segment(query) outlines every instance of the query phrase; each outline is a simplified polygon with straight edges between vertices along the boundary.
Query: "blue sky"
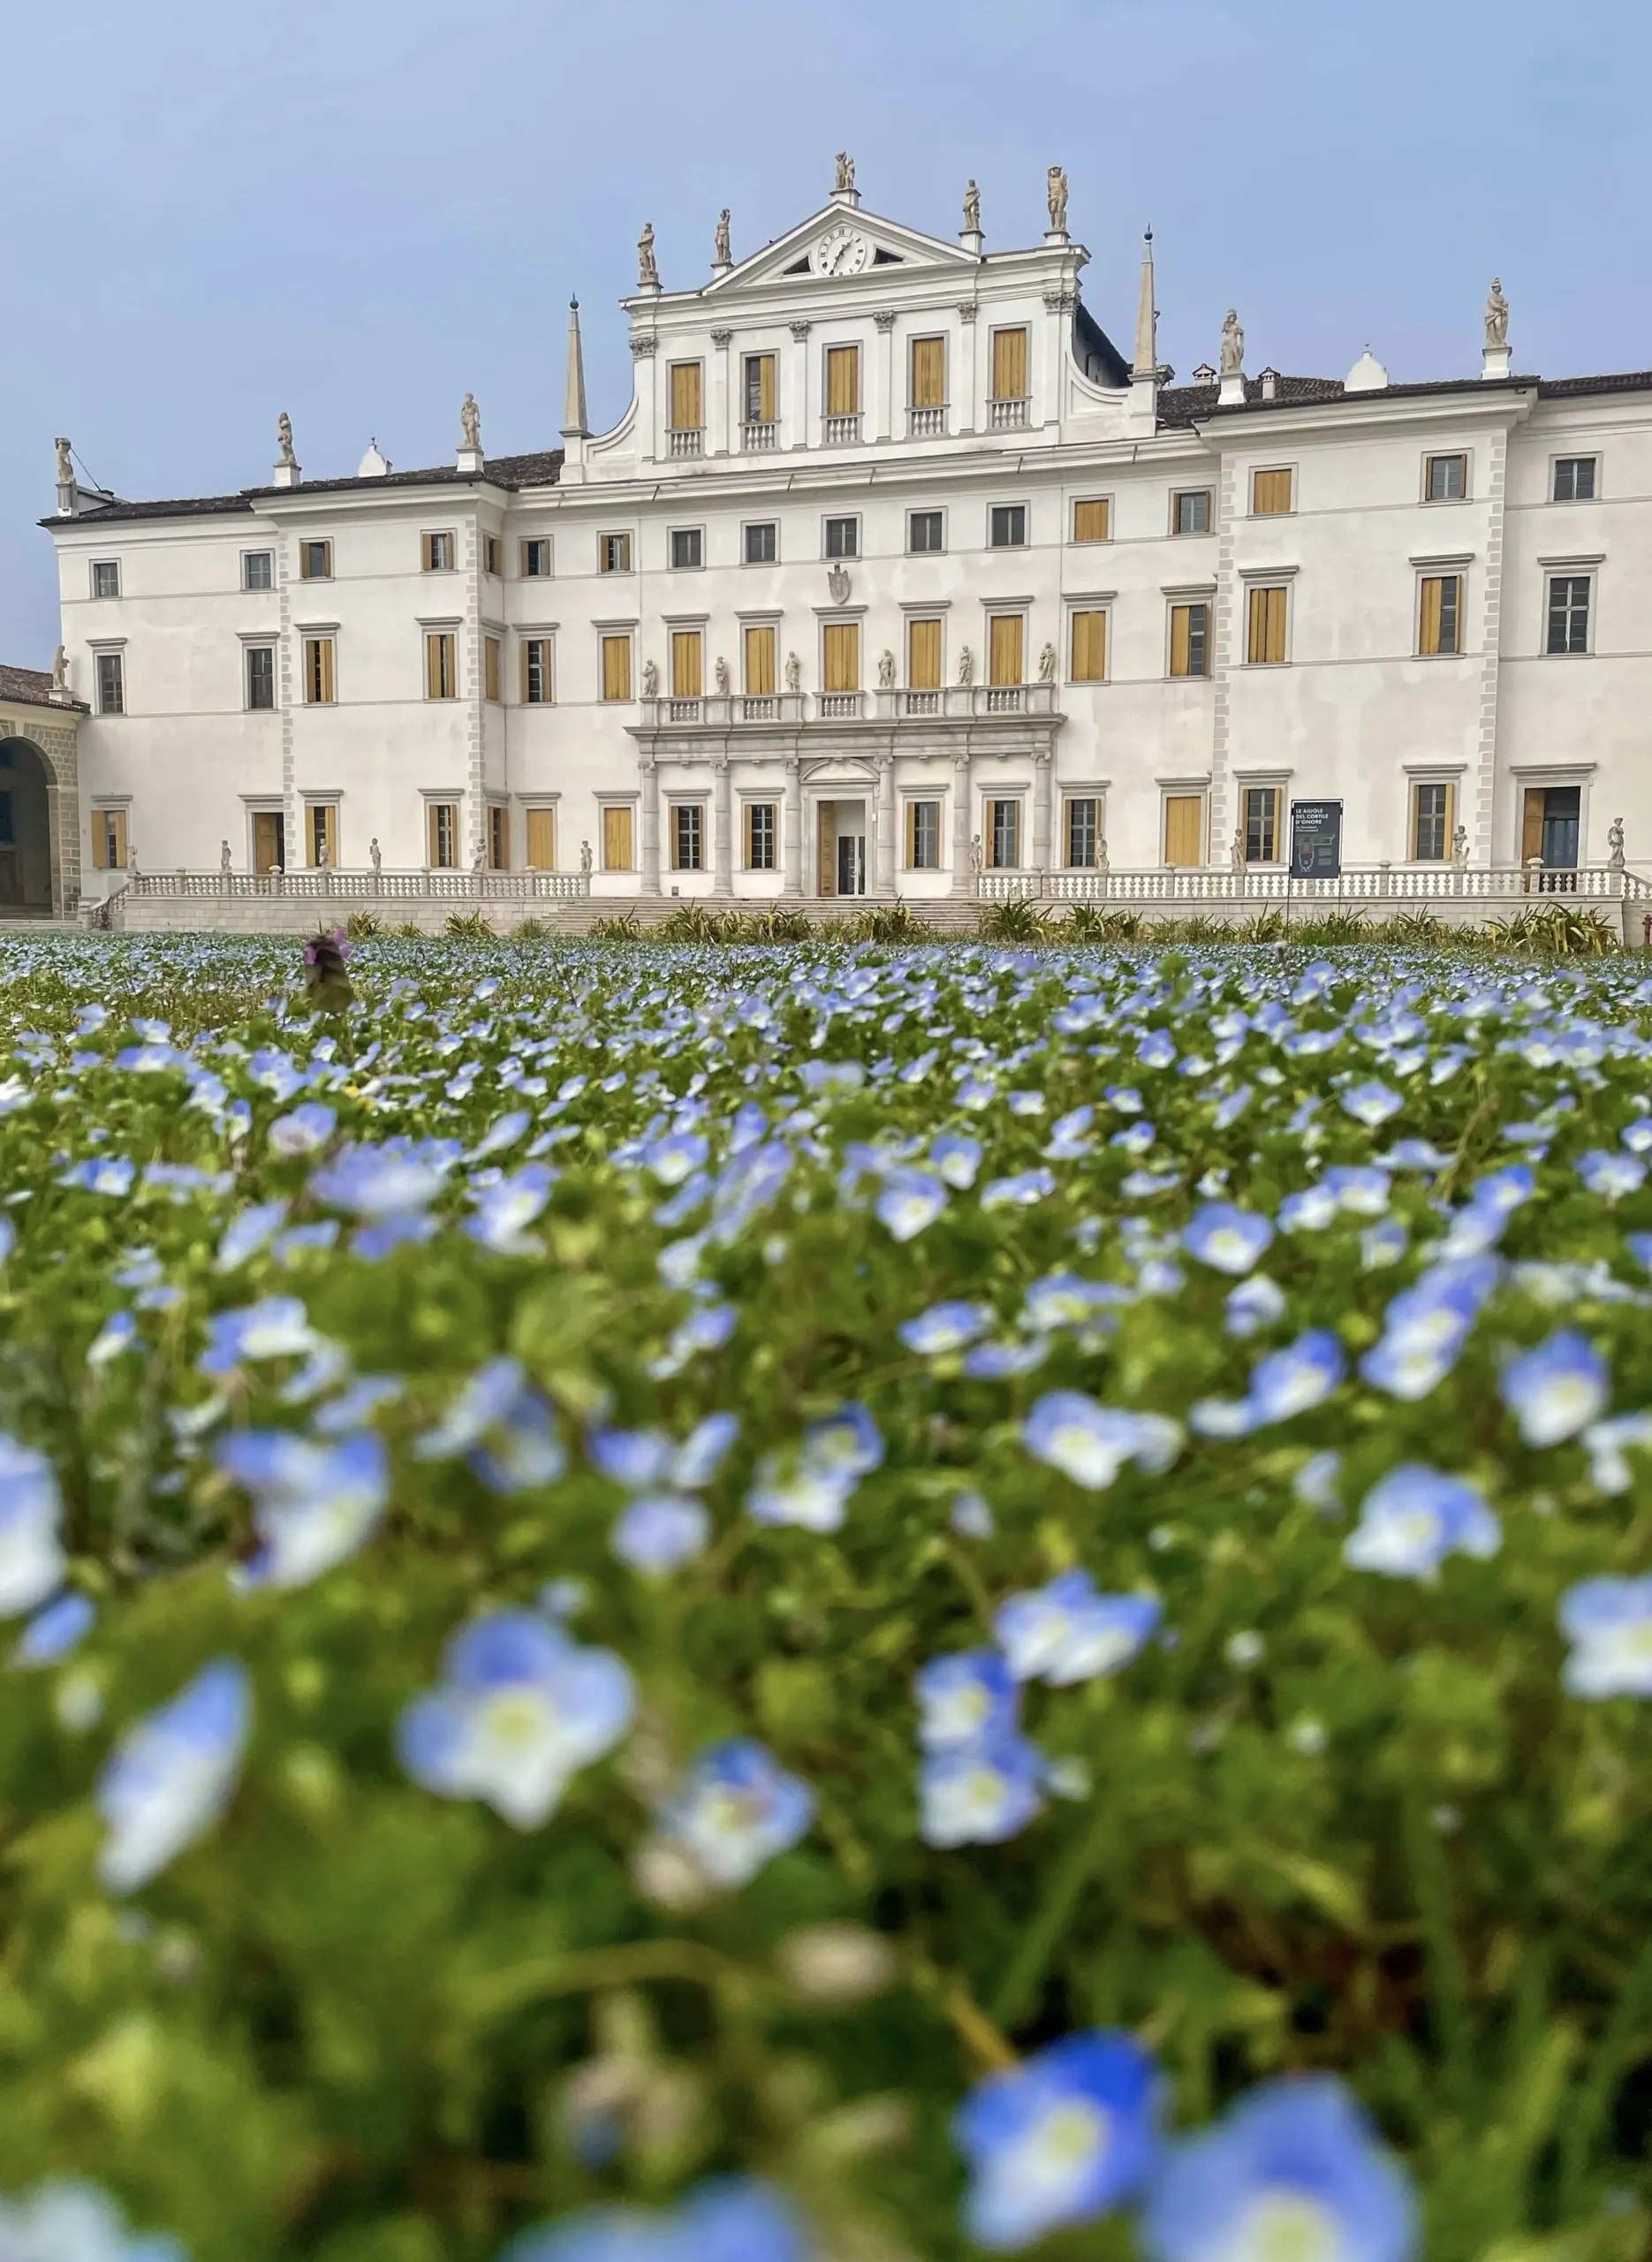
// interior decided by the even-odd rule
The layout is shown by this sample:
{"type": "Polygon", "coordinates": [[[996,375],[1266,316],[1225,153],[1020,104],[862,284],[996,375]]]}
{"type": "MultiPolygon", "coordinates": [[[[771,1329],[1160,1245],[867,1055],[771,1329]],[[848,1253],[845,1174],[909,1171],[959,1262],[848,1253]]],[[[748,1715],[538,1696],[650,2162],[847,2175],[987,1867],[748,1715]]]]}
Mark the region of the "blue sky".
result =
{"type": "Polygon", "coordinates": [[[228,491],[267,478],[277,410],[288,408],[311,476],[350,472],[371,435],[401,467],[449,458],[463,392],[476,392],[490,452],[556,444],[569,293],[581,298],[593,421],[602,429],[624,411],[631,376],[618,299],[634,281],[634,239],[652,218],[668,288],[705,277],[718,208],[731,207],[737,257],[758,247],[824,201],[838,148],[852,149],[868,209],[951,235],[966,178],[980,181],[989,247],[1036,240],[1049,163],[1066,165],[1090,308],[1129,347],[1141,227],[1156,228],[1163,353],[1183,375],[1216,354],[1224,307],[1239,307],[1254,368],[1342,376],[1368,340],[1397,379],[1472,372],[1489,276],[1504,277],[1518,369],[1564,375],[1652,365],[1652,143],[1643,129],[1652,19],[1642,0],[1565,6],[1502,0],[848,0],[767,9],[721,0],[472,0],[461,11],[428,0],[58,0],[50,9],[0,0],[0,659],[45,665],[57,635],[50,543],[34,522],[52,506],[52,436],[66,432],[95,476],[131,497],[228,491]]]}

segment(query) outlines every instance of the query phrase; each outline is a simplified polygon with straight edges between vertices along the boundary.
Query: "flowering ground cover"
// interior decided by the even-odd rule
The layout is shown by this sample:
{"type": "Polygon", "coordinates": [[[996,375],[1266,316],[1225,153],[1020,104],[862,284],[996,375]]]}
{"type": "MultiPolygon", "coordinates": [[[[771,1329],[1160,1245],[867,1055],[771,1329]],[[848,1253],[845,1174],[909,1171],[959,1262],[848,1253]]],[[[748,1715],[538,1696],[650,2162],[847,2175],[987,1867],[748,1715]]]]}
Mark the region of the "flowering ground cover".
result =
{"type": "Polygon", "coordinates": [[[944,2262],[981,2251],[1169,2262],[1632,2262],[1652,2235],[1652,983],[1629,958],[1580,968],[1374,953],[365,945],[349,962],[354,1004],[315,1014],[290,945],[51,937],[11,947],[0,974],[0,2258],[29,2262],[944,2262]]]}

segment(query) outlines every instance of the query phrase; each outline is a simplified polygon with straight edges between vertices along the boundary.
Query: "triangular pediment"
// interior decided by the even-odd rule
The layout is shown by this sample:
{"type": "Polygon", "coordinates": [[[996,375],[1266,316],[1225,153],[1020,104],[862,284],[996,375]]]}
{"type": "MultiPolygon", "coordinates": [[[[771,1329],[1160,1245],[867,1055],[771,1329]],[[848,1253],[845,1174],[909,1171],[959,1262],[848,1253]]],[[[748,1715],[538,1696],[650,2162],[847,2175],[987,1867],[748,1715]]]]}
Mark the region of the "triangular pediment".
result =
{"type": "Polygon", "coordinates": [[[894,221],[843,204],[832,202],[705,286],[703,296],[723,296],[769,288],[783,282],[789,287],[844,280],[865,281],[869,276],[887,272],[974,269],[980,264],[977,254],[894,221]]]}

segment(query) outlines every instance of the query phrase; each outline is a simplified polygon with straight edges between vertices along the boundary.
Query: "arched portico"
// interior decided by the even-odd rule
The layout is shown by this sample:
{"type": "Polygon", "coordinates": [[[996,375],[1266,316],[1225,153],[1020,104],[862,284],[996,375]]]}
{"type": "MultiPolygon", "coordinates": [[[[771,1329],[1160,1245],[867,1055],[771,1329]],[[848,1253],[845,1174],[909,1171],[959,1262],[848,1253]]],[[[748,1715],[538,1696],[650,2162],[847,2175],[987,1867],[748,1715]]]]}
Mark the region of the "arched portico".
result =
{"type": "Polygon", "coordinates": [[[61,793],[55,767],[41,746],[0,725],[0,915],[34,913],[43,916],[61,915],[63,902],[61,839],[61,793]]]}

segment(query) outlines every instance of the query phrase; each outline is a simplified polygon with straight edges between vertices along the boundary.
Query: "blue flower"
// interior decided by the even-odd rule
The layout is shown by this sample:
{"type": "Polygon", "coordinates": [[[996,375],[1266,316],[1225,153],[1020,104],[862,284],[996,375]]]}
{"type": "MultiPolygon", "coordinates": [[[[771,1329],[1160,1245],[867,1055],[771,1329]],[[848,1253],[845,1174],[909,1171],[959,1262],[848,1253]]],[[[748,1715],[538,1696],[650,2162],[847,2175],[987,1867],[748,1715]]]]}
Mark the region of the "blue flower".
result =
{"type": "Polygon", "coordinates": [[[98,1334],[88,1346],[85,1356],[87,1367],[96,1369],[110,1363],[126,1351],[135,1347],[139,1340],[137,1324],[133,1312],[120,1308],[109,1315],[98,1334]]]}
{"type": "Polygon", "coordinates": [[[129,2231],[118,2205],[98,2186],[77,2181],[50,2179],[16,2197],[0,2197],[0,2262],[186,2262],[184,2248],[172,2237],[156,2234],[139,2235],[129,2231]]]}
{"type": "Polygon", "coordinates": [[[1498,1381],[1503,1402],[1515,1414],[1523,1442],[1538,1447],[1557,1444],[1576,1435],[1603,1413],[1610,1400],[1610,1373],[1603,1355],[1585,1336],[1565,1329],[1509,1363],[1498,1381]]]}
{"type": "Polygon", "coordinates": [[[271,1241],[285,1220],[289,1205],[284,1198],[249,1207],[232,1218],[221,1237],[215,1259],[216,1269],[222,1273],[237,1270],[271,1241]]]}
{"type": "Polygon", "coordinates": [[[1325,1171],[1322,1184],[1334,1197],[1340,1211],[1349,1215],[1375,1218],[1383,1215],[1391,1201],[1391,1183],[1389,1174],[1378,1166],[1368,1165],[1335,1165],[1325,1171]]]}
{"type": "Polygon", "coordinates": [[[960,1349],[985,1332],[995,1318],[990,1306],[954,1300],[936,1305],[898,1327],[897,1333],[907,1348],[923,1356],[940,1356],[960,1349]]]}
{"type": "Polygon", "coordinates": [[[475,1147],[470,1150],[467,1159],[473,1163],[480,1162],[518,1143],[530,1128],[533,1119],[527,1110],[514,1110],[496,1120],[475,1147]]]}
{"type": "Polygon", "coordinates": [[[1479,1492],[1464,1479],[1445,1475],[1420,1463],[1403,1463],[1390,1471],[1364,1496],[1360,1523],[1345,1545],[1344,1556],[1348,1564],[1395,1577],[1433,1578],[1446,1555],[1459,1552],[1483,1560],[1497,1553],[1501,1543],[1501,1526],[1479,1492]]]}
{"type": "Polygon", "coordinates": [[[59,1185],[117,1198],[124,1196],[130,1192],[136,1175],[135,1165],[128,1158],[113,1156],[90,1158],[62,1173],[57,1181],[59,1185]]]}
{"type": "Polygon", "coordinates": [[[996,1651],[981,1650],[938,1657],[921,1668],[913,1685],[921,1711],[918,1740],[926,1750],[950,1750],[985,1742],[991,1742],[1015,1731],[1019,1710],[1019,1689],[1007,1663],[996,1651]]]}
{"type": "Polygon", "coordinates": [[[1253,1275],[1231,1292],[1225,1302],[1225,1324],[1228,1333],[1244,1339],[1276,1323],[1286,1310],[1286,1298],[1277,1284],[1265,1275],[1253,1275]]]}
{"type": "Polygon", "coordinates": [[[1590,1457],[1592,1483],[1602,1492],[1615,1495],[1630,1491],[1634,1477],[1625,1454],[1625,1447],[1652,1448],[1652,1414],[1641,1411],[1592,1423],[1582,1434],[1581,1441],[1590,1457]]]}
{"type": "Polygon", "coordinates": [[[376,1530],[389,1499],[390,1476],[387,1450],[376,1434],[363,1431],[330,1446],[318,1446],[287,1431],[245,1431],[226,1438],[218,1448],[217,1467],[251,1495],[261,1549],[241,1575],[246,1583],[284,1590],[306,1586],[357,1552],[376,1530]]]}
{"type": "Polygon", "coordinates": [[[1340,1384],[1346,1370],[1340,1342],[1329,1330],[1320,1329],[1306,1332],[1296,1342],[1262,1359],[1253,1371],[1247,1395],[1258,1424],[1284,1421],[1322,1404],[1340,1384]]]}
{"type": "Polygon", "coordinates": [[[1498,1260],[1484,1254],[1461,1256],[1436,1264],[1391,1302],[1384,1317],[1384,1336],[1360,1363],[1360,1374],[1374,1385],[1408,1402],[1425,1396],[1451,1370],[1481,1309],[1498,1280],[1498,1260]]]}
{"type": "Polygon", "coordinates": [[[1127,1460],[1155,1474],[1170,1467],[1180,1447],[1179,1426],[1162,1417],[1103,1407],[1082,1393],[1065,1389],[1047,1394],[1036,1401],[1023,1423],[1023,1441],[1034,1457],[1055,1468],[1087,1490],[1099,1491],[1110,1486],[1127,1460]]]}
{"type": "Polygon", "coordinates": [[[710,1518],[703,1504],[691,1496],[677,1494],[645,1494],[634,1499],[618,1518],[610,1539],[613,1553],[622,1561],[647,1575],[667,1574],[702,1553],[710,1536],[710,1518]]]}
{"type": "Polygon", "coordinates": [[[77,1648],[95,1621],[96,1609],[90,1598],[76,1591],[60,1596],[29,1621],[13,1651],[11,1664],[22,1669],[39,1669],[57,1663],[77,1648]]]}
{"type": "Polygon", "coordinates": [[[966,1190],[974,1185],[981,1159],[982,1149],[980,1141],[961,1134],[943,1134],[931,1142],[929,1158],[937,1173],[948,1186],[959,1190],[966,1190]]]}
{"type": "Polygon", "coordinates": [[[663,1826],[669,1836],[688,1850],[701,1871],[721,1886],[731,1889],[748,1883],[773,1857],[796,1845],[810,1828],[815,1797],[805,1781],[784,1772],[766,1747],[750,1739],[734,1737],[701,1753],[660,1813],[663,1826]]]}
{"type": "Polygon", "coordinates": [[[209,1342],[197,1363],[201,1371],[210,1376],[231,1373],[248,1362],[306,1355],[314,1349],[317,1340],[302,1301],[295,1297],[277,1297],[214,1315],[209,1323],[209,1342]]]}
{"type": "Polygon", "coordinates": [[[611,1751],[629,1726],[635,1703],[631,1674],[620,1659],[605,1650],[580,1648],[559,1628],[529,1612],[503,1610],[487,1614],[459,1631],[447,1648],[444,1682],[405,1707],[398,1727],[398,1750],[406,1772],[423,1788],[448,1798],[482,1798],[519,1831],[534,1828],[554,1813],[575,1772],[611,1751]]]}
{"type": "Polygon", "coordinates": [[[949,1513],[949,1522],[953,1531],[961,1537],[983,1540],[993,1537],[997,1528],[991,1507],[985,1499],[974,1492],[962,1492],[955,1497],[949,1513]]]}
{"type": "Polygon", "coordinates": [[[413,1447],[418,1459],[435,1461],[463,1455],[473,1472],[495,1492],[508,1495],[551,1482],[563,1473],[566,1461],[549,1405],[527,1384],[519,1362],[507,1357],[489,1362],[470,1379],[443,1421],[413,1447]]]}
{"type": "Polygon", "coordinates": [[[1366,1270],[1385,1269],[1403,1261],[1409,1246],[1410,1235],[1402,1219],[1391,1217],[1382,1218],[1368,1227],[1360,1236],[1361,1264],[1366,1270]]]}
{"type": "Polygon", "coordinates": [[[1140,1594],[1103,1595],[1096,1593],[1089,1573],[1078,1568],[1061,1575],[1042,1589],[1010,1597],[995,1613],[994,1630],[1016,1683],[1040,1678],[1053,1686],[1065,1686],[1115,1673],[1138,1655],[1159,1623],[1163,1608],[1156,1597],[1140,1594]]]}
{"type": "Polygon", "coordinates": [[[799,2218],[783,2197],[754,2180],[731,2176],[703,2184],[671,2213],[652,2214],[632,2207],[586,2210],[520,2234],[504,2251],[498,2262],[810,2262],[815,2251],[799,2218]]]}
{"type": "Polygon", "coordinates": [[[811,1423],[806,1432],[803,1446],[804,1457],[811,1467],[855,1478],[873,1471],[882,1464],[886,1450],[883,1440],[868,1410],[857,1401],[851,1401],[811,1423]]]}
{"type": "MultiPolygon", "coordinates": [[[[970,2092],[953,2120],[952,2138],[972,2172],[964,2213],[967,2234],[976,2243],[997,2251],[1020,2249],[1065,2226],[1088,2223],[1133,2200],[1153,2171],[1159,2148],[1159,2076],[1151,2056],[1127,2033],[1097,2030],[1065,2038],[1009,2070],[990,2074],[970,2092]]],[[[1200,2262],[1216,2262],[1212,2246],[1200,2262]]]]}
{"type": "Polygon", "coordinates": [[[1212,1202],[1199,1209],[1182,1233],[1182,1244],[1194,1258],[1218,1271],[1234,1277],[1247,1274],[1274,1240],[1274,1227],[1268,1218],[1225,1202],[1212,1202]]]}
{"type": "Polygon", "coordinates": [[[223,1658],[205,1666],[170,1704],[129,1727],[99,1777],[95,1801],[108,1827],[98,1865],[100,1878],[113,1893],[128,1894],[149,1881],[216,1823],[234,1793],[252,1724],[252,1689],[246,1669],[235,1659],[223,1658]]]}
{"type": "Polygon", "coordinates": [[[1590,1150],[1579,1160],[1578,1173],[1588,1189],[1612,1203],[1640,1190],[1647,1179],[1647,1166],[1633,1154],[1609,1150],[1590,1150]]]}
{"type": "Polygon", "coordinates": [[[983,1188],[979,1198],[983,1210],[1002,1206],[1030,1207],[1056,1191],[1056,1179],[1047,1166],[1040,1165],[1015,1174],[991,1181],[983,1188]]]}
{"type": "Polygon", "coordinates": [[[1561,1598],[1558,1623],[1573,1647],[1564,1671],[1565,1685],[1572,1695],[1591,1700],[1619,1696],[1652,1696],[1652,1578],[1627,1579],[1599,1577],[1575,1584],[1561,1598]]]}
{"type": "Polygon", "coordinates": [[[1327,2076],[1268,2082],[1246,2095],[1217,2127],[1173,2147],[1150,2190],[1140,2227],[1145,2255],[1156,2262],[1270,2262],[1284,2254],[1338,2262],[1410,2262],[1421,2249],[1416,2205],[1408,2178],[1340,2084],[1327,2076]]]}
{"type": "Polygon", "coordinates": [[[269,1136],[269,1148],[277,1155],[286,1158],[316,1153],[331,1137],[337,1124],[336,1110],[318,1102],[307,1102],[271,1123],[269,1136]]]}
{"type": "Polygon", "coordinates": [[[927,1756],[920,1773],[920,1833],[926,1844],[944,1849],[968,1843],[1002,1843],[1015,1836],[1040,1811],[1046,1765],[1042,1752],[1023,1739],[1011,1735],[994,1742],[948,1748],[927,1756]]]}
{"type": "Polygon", "coordinates": [[[0,1431],[0,1619],[15,1617],[34,1610],[57,1590],[68,1567],[60,1532],[61,1504],[56,1475],[45,1457],[0,1431]]]}
{"type": "Polygon", "coordinates": [[[1027,1340],[1012,1340],[978,1344],[966,1352],[961,1364],[965,1374],[974,1379],[1000,1379],[1033,1371],[1048,1357],[1049,1345],[1046,1338],[1035,1337],[1027,1340]]]}
{"type": "Polygon", "coordinates": [[[903,1243],[914,1238],[943,1214],[949,1198],[945,1184],[930,1173],[907,1169],[897,1169],[886,1176],[875,1204],[876,1215],[896,1241],[903,1243]]]}
{"type": "Polygon", "coordinates": [[[662,1185],[679,1186],[706,1162],[710,1150],[707,1137],[693,1130],[675,1130],[655,1141],[645,1155],[646,1165],[662,1185]]]}
{"type": "Polygon", "coordinates": [[[1340,1097],[1340,1103],[1345,1112],[1359,1122],[1373,1129],[1398,1112],[1404,1104],[1401,1097],[1379,1082],[1370,1081],[1345,1089],[1340,1097]]]}
{"type": "Polygon", "coordinates": [[[535,1221],[545,1209],[557,1174],[543,1164],[529,1163],[513,1175],[472,1192],[476,1214],[466,1221],[464,1229],[471,1239],[496,1254],[510,1256],[542,1256],[542,1245],[527,1233],[525,1228],[535,1221]]]}
{"type": "Polygon", "coordinates": [[[448,1143],[401,1138],[378,1145],[349,1146],[311,1179],[311,1188],[321,1200],[354,1214],[363,1224],[355,1241],[358,1252],[369,1259],[381,1256],[403,1241],[428,1240],[436,1229],[426,1212],[441,1190],[457,1152],[448,1143]]]}

